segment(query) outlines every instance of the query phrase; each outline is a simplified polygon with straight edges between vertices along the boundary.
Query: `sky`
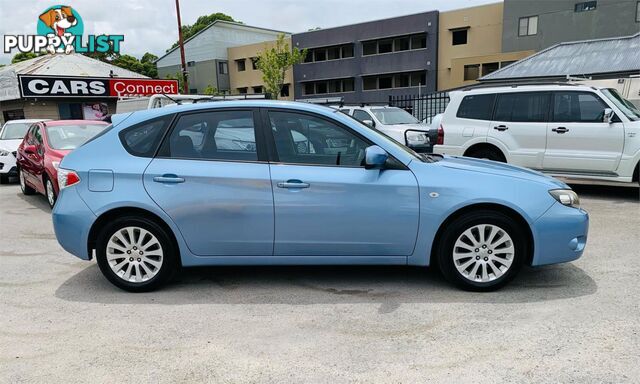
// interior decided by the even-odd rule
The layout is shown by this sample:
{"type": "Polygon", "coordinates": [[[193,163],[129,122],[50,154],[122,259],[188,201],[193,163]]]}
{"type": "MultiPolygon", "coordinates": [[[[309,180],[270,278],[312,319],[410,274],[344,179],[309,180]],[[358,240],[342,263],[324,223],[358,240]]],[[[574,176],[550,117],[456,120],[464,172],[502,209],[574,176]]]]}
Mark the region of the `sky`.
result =
{"type": "MultiPolygon", "coordinates": [[[[183,24],[192,24],[199,16],[219,12],[225,13],[248,25],[292,32],[302,32],[315,27],[325,28],[433,10],[443,11],[496,2],[501,0],[181,0],[180,5],[183,24]]],[[[175,0],[68,0],[64,2],[33,0],[0,0],[0,35],[36,34],[36,20],[41,12],[53,5],[65,4],[74,8],[81,16],[85,24],[85,34],[123,34],[125,38],[120,51],[140,58],[146,51],[161,56],[177,39],[175,0]]],[[[13,54],[4,54],[4,45],[0,55],[0,65],[9,63],[13,54]]]]}

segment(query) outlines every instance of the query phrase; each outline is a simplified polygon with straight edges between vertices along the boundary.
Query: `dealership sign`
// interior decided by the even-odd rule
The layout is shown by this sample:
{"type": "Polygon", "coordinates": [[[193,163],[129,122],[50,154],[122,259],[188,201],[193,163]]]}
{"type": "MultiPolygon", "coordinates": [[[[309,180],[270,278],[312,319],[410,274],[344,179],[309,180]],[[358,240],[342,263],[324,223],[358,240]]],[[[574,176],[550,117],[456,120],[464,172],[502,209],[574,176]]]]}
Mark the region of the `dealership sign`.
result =
{"type": "Polygon", "coordinates": [[[133,96],[147,96],[157,94],[179,94],[178,80],[138,79],[111,78],[67,77],[60,77],[19,75],[20,92],[21,96],[27,98],[42,97],[88,97],[103,98],[133,96]]]}

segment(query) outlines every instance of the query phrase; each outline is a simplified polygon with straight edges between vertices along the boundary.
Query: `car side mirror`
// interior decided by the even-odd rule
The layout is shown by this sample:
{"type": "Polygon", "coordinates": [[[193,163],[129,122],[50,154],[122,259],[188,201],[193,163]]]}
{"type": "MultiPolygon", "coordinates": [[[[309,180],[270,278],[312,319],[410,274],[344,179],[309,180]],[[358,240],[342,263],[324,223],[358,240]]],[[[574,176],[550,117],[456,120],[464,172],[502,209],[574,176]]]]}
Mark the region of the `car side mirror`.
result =
{"type": "Polygon", "coordinates": [[[387,152],[383,149],[376,145],[366,147],[365,152],[365,169],[380,169],[384,168],[384,166],[389,156],[387,152]]]}
{"type": "Polygon", "coordinates": [[[365,119],[367,120],[363,120],[362,123],[370,127],[370,128],[374,128],[375,126],[375,122],[373,120],[365,119]]]}
{"type": "Polygon", "coordinates": [[[603,122],[608,123],[608,124],[612,123],[614,115],[614,111],[610,108],[605,108],[603,114],[603,122]]]}
{"type": "Polygon", "coordinates": [[[30,154],[35,154],[37,150],[35,145],[26,145],[24,148],[25,153],[30,154]]]}

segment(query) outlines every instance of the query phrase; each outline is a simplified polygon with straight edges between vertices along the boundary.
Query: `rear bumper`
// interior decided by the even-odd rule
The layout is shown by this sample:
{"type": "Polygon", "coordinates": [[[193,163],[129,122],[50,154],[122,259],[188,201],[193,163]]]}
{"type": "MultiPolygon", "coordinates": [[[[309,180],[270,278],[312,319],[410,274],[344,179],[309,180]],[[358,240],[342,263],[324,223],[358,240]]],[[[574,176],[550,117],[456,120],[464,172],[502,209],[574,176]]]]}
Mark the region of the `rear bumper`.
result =
{"type": "Polygon", "coordinates": [[[82,199],[74,186],[61,191],[52,214],[53,225],[56,237],[60,245],[68,252],[84,260],[91,260],[91,255],[88,250],[88,237],[91,226],[96,221],[96,216],[88,207],[82,199]]]}
{"type": "Polygon", "coordinates": [[[587,239],[589,223],[589,217],[586,211],[565,206],[559,203],[554,203],[552,207],[539,218],[533,225],[535,242],[534,253],[532,264],[534,266],[568,262],[578,259],[583,254],[587,239]]]}

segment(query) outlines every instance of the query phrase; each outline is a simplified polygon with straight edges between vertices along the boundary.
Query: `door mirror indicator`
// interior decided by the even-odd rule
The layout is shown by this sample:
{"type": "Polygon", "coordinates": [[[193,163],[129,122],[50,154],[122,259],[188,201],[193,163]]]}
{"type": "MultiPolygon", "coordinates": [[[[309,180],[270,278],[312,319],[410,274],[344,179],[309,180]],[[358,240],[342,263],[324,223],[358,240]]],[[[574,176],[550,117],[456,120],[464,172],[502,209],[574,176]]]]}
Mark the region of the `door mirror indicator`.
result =
{"type": "Polygon", "coordinates": [[[24,149],[25,153],[30,154],[34,154],[38,151],[37,150],[35,145],[28,145],[24,147],[24,149]]]}
{"type": "Polygon", "coordinates": [[[375,122],[372,120],[364,120],[361,122],[371,128],[374,128],[375,126],[375,122]]]}
{"type": "Polygon", "coordinates": [[[608,124],[612,123],[614,115],[614,111],[610,108],[605,108],[603,112],[603,122],[608,123],[608,124]]]}
{"type": "Polygon", "coordinates": [[[384,166],[389,156],[387,152],[383,149],[377,145],[373,145],[366,148],[365,153],[365,169],[380,169],[384,168],[384,166]]]}

